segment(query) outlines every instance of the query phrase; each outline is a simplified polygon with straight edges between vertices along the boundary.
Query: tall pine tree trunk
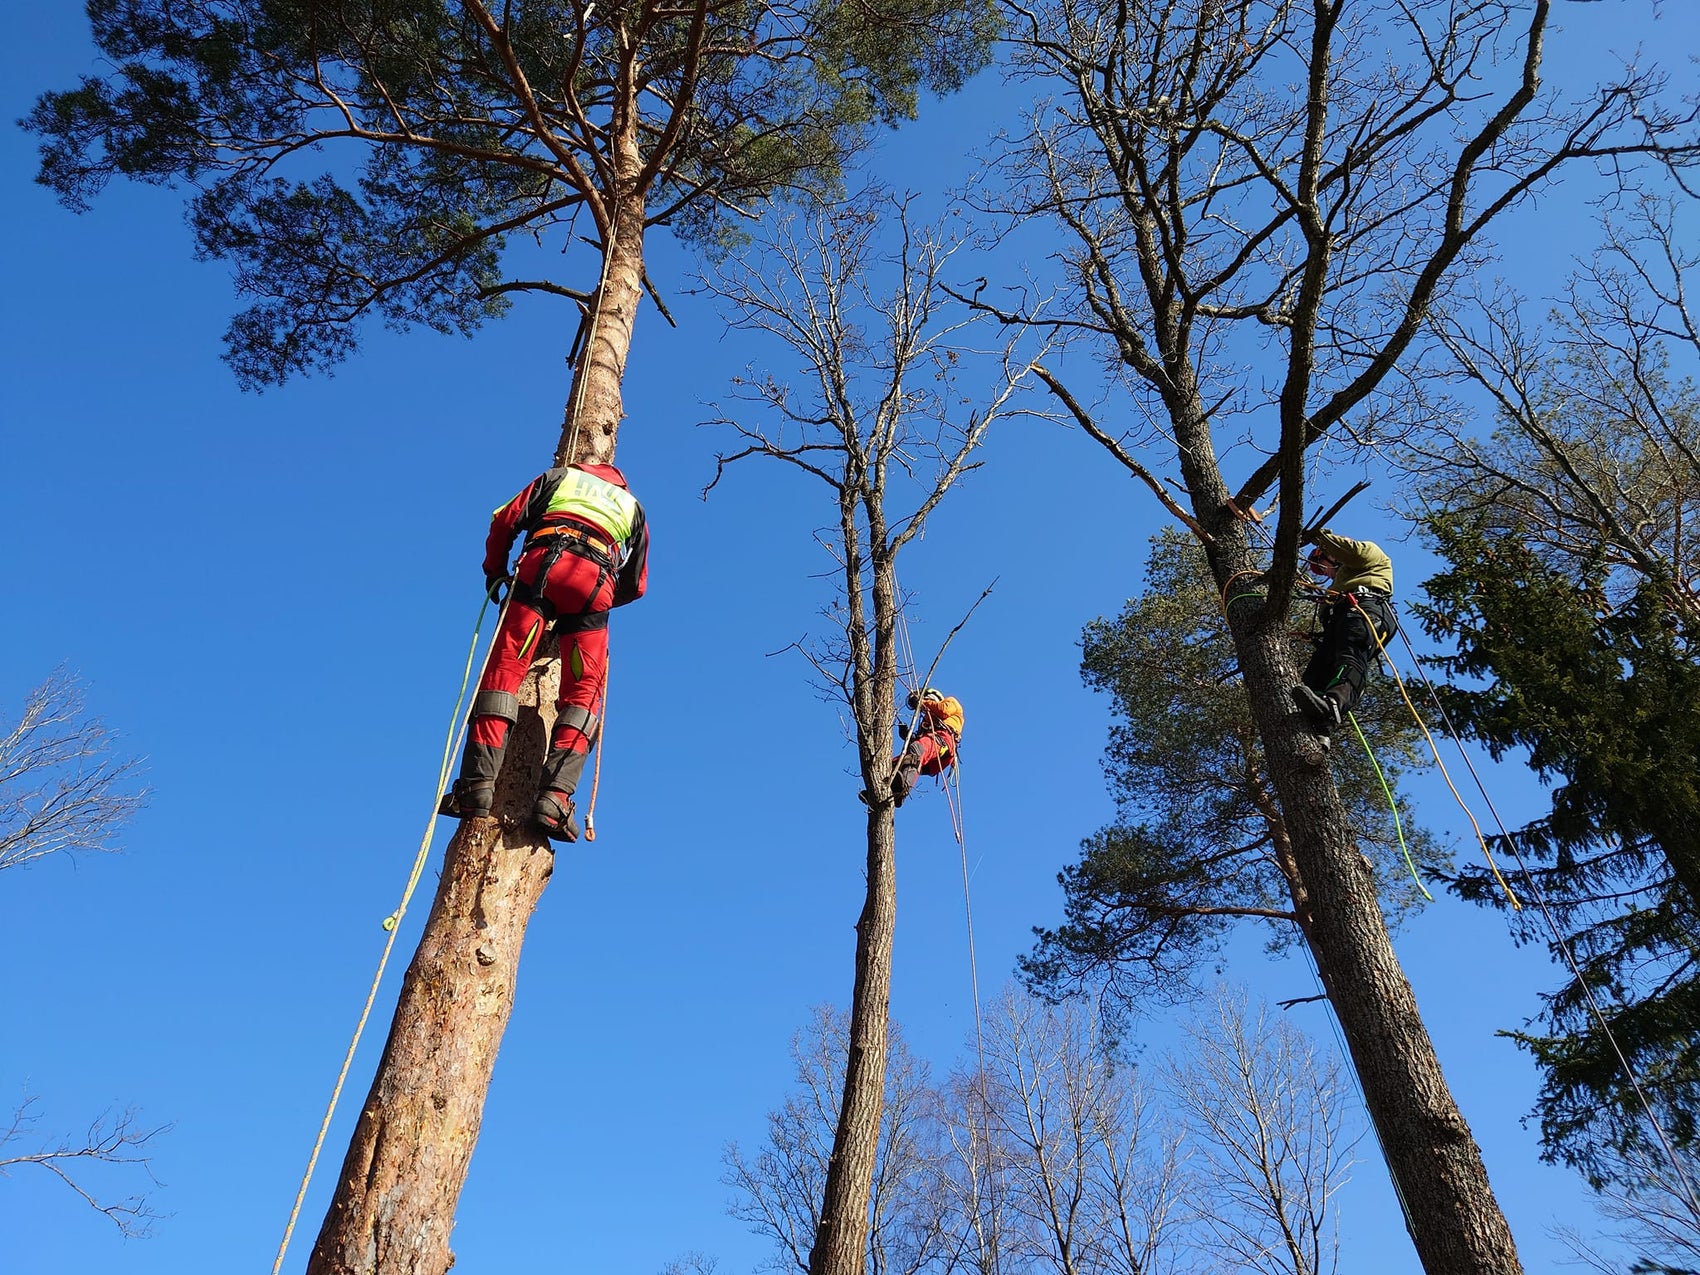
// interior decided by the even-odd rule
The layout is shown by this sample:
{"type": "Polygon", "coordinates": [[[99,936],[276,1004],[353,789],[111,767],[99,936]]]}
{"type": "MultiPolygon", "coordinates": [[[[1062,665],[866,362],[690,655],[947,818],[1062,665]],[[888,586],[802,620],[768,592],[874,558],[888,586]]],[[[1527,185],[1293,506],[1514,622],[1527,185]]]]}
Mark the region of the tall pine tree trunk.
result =
{"type": "MultiPolygon", "coordinates": [[[[514,726],[495,793],[494,818],[465,821],[447,846],[439,889],[404,984],[385,1048],[307,1269],[308,1275],[441,1275],[455,1262],[448,1243],[497,1054],[512,1009],[525,930],[555,866],[555,850],[530,822],[559,686],[558,659],[548,643],[520,689],[521,714],[514,726]]],[[[612,233],[606,234],[604,279],[594,307],[592,328],[574,383],[557,461],[612,462],[621,413],[621,384],[641,290],[644,208],[641,197],[618,200],[612,233]]],[[[514,491],[534,475],[515,475],[514,491]]]]}

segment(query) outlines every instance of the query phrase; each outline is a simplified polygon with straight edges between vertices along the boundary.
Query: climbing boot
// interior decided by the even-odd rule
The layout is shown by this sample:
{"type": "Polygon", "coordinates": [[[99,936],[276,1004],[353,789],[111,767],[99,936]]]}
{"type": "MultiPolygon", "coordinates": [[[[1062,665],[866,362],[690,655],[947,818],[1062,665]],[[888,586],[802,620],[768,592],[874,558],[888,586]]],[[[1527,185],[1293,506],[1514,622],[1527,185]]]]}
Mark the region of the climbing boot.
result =
{"type": "Polygon", "coordinates": [[[505,748],[469,740],[464,749],[460,776],[443,796],[438,809],[440,814],[461,819],[490,816],[492,810],[495,782],[501,766],[505,748]]]}
{"type": "Polygon", "coordinates": [[[439,814],[459,819],[489,817],[492,811],[494,791],[494,780],[464,779],[456,779],[441,799],[438,809],[439,814]]]}
{"type": "Polygon", "coordinates": [[[576,790],[588,758],[588,754],[567,749],[553,749],[546,758],[538,795],[533,808],[533,821],[550,839],[570,842],[578,840],[580,828],[574,814],[573,794],[576,790]]]}
{"type": "Polygon", "coordinates": [[[1320,695],[1304,684],[1298,684],[1291,688],[1291,696],[1302,711],[1326,729],[1339,726],[1342,720],[1339,701],[1331,695],[1320,695]]]}
{"type": "Polygon", "coordinates": [[[920,761],[905,753],[901,759],[892,776],[890,787],[895,806],[900,808],[911,794],[919,778],[920,772],[920,761]]]}
{"type": "Polygon", "coordinates": [[[574,814],[574,802],[570,794],[554,790],[541,791],[534,804],[532,815],[533,821],[552,841],[574,842],[580,837],[580,826],[574,814]]]}

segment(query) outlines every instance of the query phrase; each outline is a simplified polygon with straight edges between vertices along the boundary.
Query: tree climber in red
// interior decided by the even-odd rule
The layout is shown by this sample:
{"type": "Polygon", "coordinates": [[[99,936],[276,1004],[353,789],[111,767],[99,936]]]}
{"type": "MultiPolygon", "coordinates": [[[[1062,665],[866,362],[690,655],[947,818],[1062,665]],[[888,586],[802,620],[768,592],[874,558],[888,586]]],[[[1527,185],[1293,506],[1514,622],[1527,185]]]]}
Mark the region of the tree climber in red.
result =
{"type": "Polygon", "coordinates": [[[964,712],[961,703],[930,686],[917,693],[911,691],[907,702],[911,709],[920,708],[921,717],[903,752],[895,760],[891,788],[895,806],[901,807],[911,793],[921,774],[940,775],[955,763],[964,721],[964,712]]]}
{"type": "Polygon", "coordinates": [[[1311,571],[1330,584],[1318,606],[1323,626],[1316,650],[1305,669],[1301,684],[1290,688],[1294,700],[1326,733],[1349,715],[1361,697],[1369,667],[1396,630],[1391,603],[1393,578],[1391,558],[1374,542],[1351,540],[1323,529],[1311,533],[1316,545],[1306,562],[1311,571]]]}
{"type": "Polygon", "coordinates": [[[552,839],[574,842],[579,834],[572,798],[598,733],[597,709],[605,685],[608,644],[607,611],[642,597],[646,589],[648,536],[644,513],[619,470],[611,465],[575,465],[547,470],[493,515],[483,566],[487,592],[494,601],[504,583],[512,592],[472,708],[460,775],[440,803],[440,813],[462,819],[489,816],[508,734],[518,715],[517,691],[552,623],[559,642],[561,665],[558,711],[533,813],[534,822],[552,839]],[[506,570],[513,542],[523,531],[527,537],[513,576],[506,570]]]}

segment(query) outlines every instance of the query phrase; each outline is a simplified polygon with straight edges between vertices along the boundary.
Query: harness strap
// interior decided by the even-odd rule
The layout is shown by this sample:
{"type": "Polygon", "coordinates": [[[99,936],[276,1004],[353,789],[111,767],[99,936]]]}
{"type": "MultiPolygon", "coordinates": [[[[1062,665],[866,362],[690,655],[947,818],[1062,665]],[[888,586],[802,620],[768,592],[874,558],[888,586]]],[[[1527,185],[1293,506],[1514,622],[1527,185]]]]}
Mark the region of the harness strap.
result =
{"type": "MultiPolygon", "coordinates": [[[[614,570],[612,559],[588,542],[565,532],[550,536],[542,545],[543,557],[530,583],[516,583],[515,590],[523,600],[551,623],[561,618],[558,608],[545,597],[548,576],[563,553],[570,553],[595,563],[598,568],[598,578],[587,598],[586,605],[574,618],[582,618],[591,612],[591,604],[600,592],[604,581],[614,570]]],[[[536,541],[534,537],[525,547],[528,553],[536,541]]]]}
{"type": "Polygon", "coordinates": [[[530,533],[525,545],[527,551],[545,541],[565,540],[575,542],[580,551],[608,558],[611,564],[617,548],[606,536],[584,525],[575,523],[553,523],[540,526],[530,533]]]}

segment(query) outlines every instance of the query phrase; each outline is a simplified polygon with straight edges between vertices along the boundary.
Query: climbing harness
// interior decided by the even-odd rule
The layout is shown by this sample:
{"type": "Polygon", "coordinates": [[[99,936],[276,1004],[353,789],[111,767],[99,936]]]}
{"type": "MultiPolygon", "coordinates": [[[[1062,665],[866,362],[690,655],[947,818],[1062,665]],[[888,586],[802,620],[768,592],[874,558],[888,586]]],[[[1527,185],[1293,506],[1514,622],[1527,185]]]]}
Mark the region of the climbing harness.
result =
{"type": "MultiPolygon", "coordinates": [[[[1553,942],[1578,985],[1591,1014],[1611,1048],[1622,1074],[1627,1079],[1681,1186],[1688,1208],[1700,1216],[1700,1194],[1679,1160],[1636,1071],[1622,1049],[1570,944],[1566,941],[1551,910],[1537,888],[1532,873],[1493,802],[1437,692],[1402,625],[1394,625],[1446,731],[1460,754],[1498,829],[1502,845],[1508,848],[1522,875],[1526,892],[1543,915],[1553,942]]],[[[1379,656],[1393,675],[1404,702],[1423,733],[1445,781],[1470,822],[1492,873],[1514,910],[1522,910],[1522,904],[1498,868],[1479,825],[1448,773],[1428,726],[1414,705],[1404,681],[1371,618],[1359,608],[1376,640],[1379,656]]],[[[1404,1191],[1386,1155],[1386,1146],[1372,1112],[1368,1114],[1409,1230],[1414,1224],[1404,1191]]],[[[1247,594],[1228,597],[1229,587],[1242,575],[1259,574],[1254,571],[1235,573],[1223,588],[1223,611],[1226,616],[1228,606],[1247,594]]],[[[1314,524],[1319,527],[1367,484],[1359,484],[1314,524]]],[[[1337,1017],[1331,1012],[1329,1018],[1343,1057],[1350,1057],[1337,1017]]],[[[1305,948],[1317,987],[1326,999],[1328,993],[1309,947],[1305,948]]],[[[1371,760],[1393,807],[1393,797],[1371,752],[1371,760]]],[[[1355,1068],[1351,1072],[1366,1111],[1370,1112],[1355,1068]]],[[[1327,593],[1302,578],[1295,582],[1300,589],[1327,593]]],[[[1353,725],[1368,752],[1368,745],[1354,715],[1353,725]]],[[[1258,525],[1268,543],[1267,530],[1258,525]]],[[[1398,828],[1396,805],[1393,814],[1398,828]]]]}
{"type": "MultiPolygon", "coordinates": [[[[398,907],[381,922],[388,936],[312,1150],[271,1273],[280,1272],[325,1139],[394,946],[400,924],[423,873],[438,817],[436,804],[447,783],[453,760],[463,743],[467,725],[463,712],[484,618],[491,600],[487,596],[480,608],[441,762],[430,816],[398,907]]],[[[583,405],[613,252],[617,241],[616,223],[612,215],[597,290],[597,304],[584,337],[581,368],[564,458],[565,464],[574,462],[583,405]]],[[[527,596],[548,622],[556,619],[542,594],[547,575],[560,553],[568,549],[596,561],[600,572],[592,598],[598,594],[613,563],[595,542],[601,538],[565,529],[548,533],[553,542],[534,580],[535,598],[527,596]]],[[[496,623],[497,632],[518,588],[517,578],[499,607],[496,623]]],[[[495,648],[492,640],[476,677],[481,682],[495,648]]],[[[590,813],[586,814],[586,840],[595,840],[590,813]]],[[[601,753],[597,748],[596,777],[599,781],[601,753]]],[[[591,805],[595,802],[596,784],[593,780],[591,805]]],[[[606,710],[606,685],[602,704],[606,710]]]]}
{"type": "MultiPolygon", "coordinates": [[[[424,871],[438,816],[436,801],[448,780],[453,759],[461,746],[468,725],[463,713],[485,615],[491,600],[486,596],[479,611],[440,764],[429,817],[398,906],[381,923],[388,936],[317,1135],[272,1268],[272,1275],[280,1272],[322,1148],[394,946],[402,919],[424,871]]],[[[498,632],[512,596],[511,590],[498,609],[496,628],[498,632]]],[[[477,680],[481,681],[494,649],[493,639],[478,670],[477,680]]]]}

